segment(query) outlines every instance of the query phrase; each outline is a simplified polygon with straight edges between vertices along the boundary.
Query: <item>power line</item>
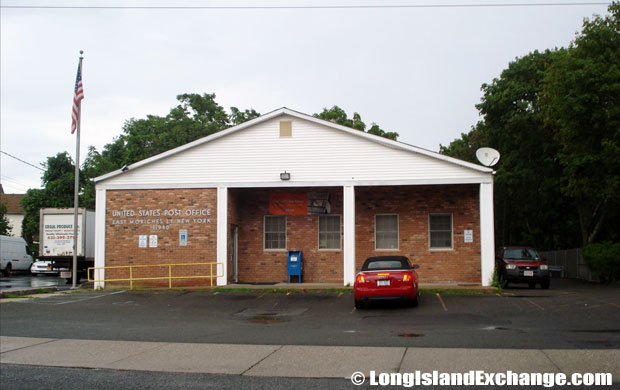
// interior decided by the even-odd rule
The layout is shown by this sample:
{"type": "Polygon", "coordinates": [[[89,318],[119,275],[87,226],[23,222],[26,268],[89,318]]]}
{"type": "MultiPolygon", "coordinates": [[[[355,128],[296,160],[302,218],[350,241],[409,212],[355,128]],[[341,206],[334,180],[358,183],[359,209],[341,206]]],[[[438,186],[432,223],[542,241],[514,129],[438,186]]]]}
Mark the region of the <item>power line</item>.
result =
{"type": "Polygon", "coordinates": [[[0,5],[0,8],[9,9],[82,9],[105,10],[113,10],[117,9],[124,10],[286,10],[309,9],[392,9],[415,8],[470,8],[493,7],[540,7],[563,6],[589,6],[610,5],[611,2],[562,2],[558,3],[495,3],[459,4],[407,4],[385,5],[309,5],[291,6],[287,5],[269,6],[56,6],[34,5],[0,5]]]}
{"type": "Polygon", "coordinates": [[[0,175],[0,177],[1,181],[13,187],[21,187],[21,189],[23,189],[27,190],[33,187],[29,186],[31,185],[25,184],[25,183],[4,175],[0,175]]]}
{"type": "Polygon", "coordinates": [[[0,150],[0,153],[4,154],[12,158],[25,164],[40,170],[43,171],[45,171],[45,169],[25,161],[21,159],[6,152],[0,150]]]}

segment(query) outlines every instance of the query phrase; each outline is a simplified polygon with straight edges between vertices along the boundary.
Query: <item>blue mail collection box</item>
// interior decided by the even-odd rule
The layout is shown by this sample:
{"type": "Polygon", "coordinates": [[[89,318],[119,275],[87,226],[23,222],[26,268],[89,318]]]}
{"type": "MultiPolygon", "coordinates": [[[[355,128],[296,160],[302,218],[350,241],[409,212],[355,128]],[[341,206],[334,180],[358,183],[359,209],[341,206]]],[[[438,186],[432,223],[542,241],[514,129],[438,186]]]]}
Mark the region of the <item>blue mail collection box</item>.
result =
{"type": "Polygon", "coordinates": [[[290,250],[292,251],[288,251],[287,262],[287,283],[290,283],[291,276],[298,276],[298,283],[302,283],[303,262],[303,258],[302,251],[294,251],[290,250]]]}

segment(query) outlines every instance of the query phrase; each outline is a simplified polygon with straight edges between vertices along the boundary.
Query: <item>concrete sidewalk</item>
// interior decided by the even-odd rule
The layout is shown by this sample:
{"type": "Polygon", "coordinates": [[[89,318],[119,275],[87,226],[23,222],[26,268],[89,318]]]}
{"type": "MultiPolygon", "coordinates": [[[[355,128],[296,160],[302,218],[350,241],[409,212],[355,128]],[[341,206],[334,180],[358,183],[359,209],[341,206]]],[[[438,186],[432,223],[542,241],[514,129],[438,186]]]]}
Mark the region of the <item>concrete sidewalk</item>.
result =
{"type": "Polygon", "coordinates": [[[422,372],[467,372],[471,370],[483,370],[488,373],[512,371],[519,373],[541,372],[588,373],[611,373],[617,383],[620,379],[620,350],[543,350],[422,348],[267,345],[203,344],[32,338],[0,336],[0,364],[9,364],[150,371],[241,375],[250,376],[322,378],[350,378],[353,373],[358,371],[367,375],[372,369],[377,373],[389,373],[394,372],[409,373],[418,370],[422,372]]]}

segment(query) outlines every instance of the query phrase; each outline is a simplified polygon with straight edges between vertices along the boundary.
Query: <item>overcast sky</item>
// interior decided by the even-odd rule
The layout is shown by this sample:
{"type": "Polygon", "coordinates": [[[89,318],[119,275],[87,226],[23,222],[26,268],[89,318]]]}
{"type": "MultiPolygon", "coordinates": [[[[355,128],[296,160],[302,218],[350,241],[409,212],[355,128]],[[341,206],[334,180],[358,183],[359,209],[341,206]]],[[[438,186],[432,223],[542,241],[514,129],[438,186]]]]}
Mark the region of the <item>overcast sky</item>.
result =
{"type": "MultiPolygon", "coordinates": [[[[337,104],[350,114],[357,111],[368,126],[374,121],[385,130],[399,132],[401,141],[435,151],[466,132],[480,119],[475,106],[481,99],[480,86],[498,76],[509,62],[532,51],[568,46],[586,17],[606,13],[607,5],[494,7],[295,9],[12,9],[10,5],[110,6],[215,5],[237,6],[314,5],[393,5],[537,3],[531,0],[455,0],[451,1],[411,0],[269,1],[114,1],[1,0],[1,150],[36,165],[59,152],[68,151],[75,156],[75,138],[70,134],[72,97],[79,52],[84,49],[81,162],[90,144],[100,149],[121,133],[123,123],[130,118],[144,118],[147,114],[166,115],[177,103],[175,96],[182,93],[216,93],[216,101],[224,107],[253,108],[262,114],[284,106],[310,115],[323,109],[337,104]]],[[[41,187],[41,171],[0,153],[1,182],[6,193],[23,193],[29,188],[41,187]]]]}

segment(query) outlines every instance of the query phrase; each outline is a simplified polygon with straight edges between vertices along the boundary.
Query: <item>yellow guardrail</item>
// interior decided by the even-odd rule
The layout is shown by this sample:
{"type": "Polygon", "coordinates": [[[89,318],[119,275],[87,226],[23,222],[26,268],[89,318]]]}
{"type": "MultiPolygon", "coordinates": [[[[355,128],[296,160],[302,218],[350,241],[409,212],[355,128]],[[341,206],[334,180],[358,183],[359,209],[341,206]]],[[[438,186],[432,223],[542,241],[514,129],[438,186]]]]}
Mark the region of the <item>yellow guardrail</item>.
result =
{"type": "Polygon", "coordinates": [[[213,279],[224,275],[217,272],[219,268],[218,265],[221,265],[223,271],[223,263],[217,262],[207,262],[203,263],[182,263],[168,264],[146,265],[111,266],[101,267],[88,267],[88,282],[109,282],[130,281],[130,289],[133,289],[133,281],[160,280],[168,280],[169,288],[172,288],[172,279],[210,279],[210,285],[213,286],[213,279]],[[203,266],[208,264],[209,268],[209,275],[204,275],[172,276],[172,271],[174,267],[189,266],[203,266]],[[134,269],[155,268],[163,268],[168,267],[168,276],[150,277],[134,277],[134,269]],[[98,277],[100,273],[99,270],[111,270],[114,269],[129,269],[129,277],[125,278],[101,279],[98,277]],[[213,268],[215,265],[216,274],[213,273],[213,268]],[[91,280],[91,276],[96,278],[91,280]]]}

